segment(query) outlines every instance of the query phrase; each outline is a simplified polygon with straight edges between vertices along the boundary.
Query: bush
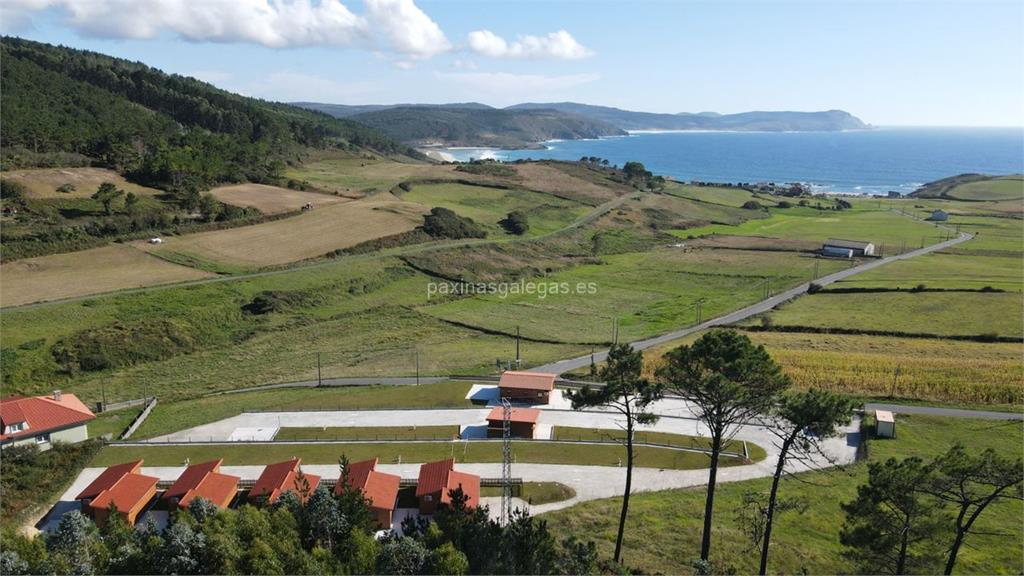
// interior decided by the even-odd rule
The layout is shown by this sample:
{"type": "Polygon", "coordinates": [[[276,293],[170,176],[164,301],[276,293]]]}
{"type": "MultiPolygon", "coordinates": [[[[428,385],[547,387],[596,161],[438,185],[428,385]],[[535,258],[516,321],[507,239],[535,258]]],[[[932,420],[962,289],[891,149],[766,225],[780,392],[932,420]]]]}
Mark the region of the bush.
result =
{"type": "Polygon", "coordinates": [[[819,292],[823,289],[822,285],[815,283],[810,283],[808,287],[807,294],[815,294],[819,292]]]}
{"type": "Polygon", "coordinates": [[[759,210],[762,208],[761,204],[753,200],[749,200],[742,205],[742,209],[755,210],[759,210]]]}
{"type": "Polygon", "coordinates": [[[526,233],[529,229],[528,219],[525,213],[518,211],[509,212],[505,219],[499,221],[499,225],[511,234],[522,235],[526,233]]]}
{"type": "Polygon", "coordinates": [[[918,284],[909,290],[909,292],[913,293],[917,293],[922,292],[926,290],[926,285],[924,284],[918,284]]]}
{"type": "Polygon", "coordinates": [[[241,307],[243,311],[250,314],[259,315],[267,314],[273,312],[278,312],[310,304],[314,300],[309,293],[302,291],[264,291],[259,293],[248,303],[241,307]]]}
{"type": "Polygon", "coordinates": [[[778,208],[787,209],[792,207],[793,205],[791,202],[783,200],[783,201],[778,202],[777,206],[778,208]]]}
{"type": "Polygon", "coordinates": [[[132,365],[143,362],[159,360],[194,351],[198,348],[197,338],[202,334],[192,326],[161,319],[130,323],[116,322],[106,326],[84,330],[60,340],[51,347],[52,356],[65,372],[72,373],[77,370],[96,371],[132,365]]]}
{"type": "Polygon", "coordinates": [[[423,230],[434,237],[454,239],[469,238],[486,238],[486,232],[470,218],[460,216],[451,210],[443,207],[435,207],[424,218],[423,230]]]}

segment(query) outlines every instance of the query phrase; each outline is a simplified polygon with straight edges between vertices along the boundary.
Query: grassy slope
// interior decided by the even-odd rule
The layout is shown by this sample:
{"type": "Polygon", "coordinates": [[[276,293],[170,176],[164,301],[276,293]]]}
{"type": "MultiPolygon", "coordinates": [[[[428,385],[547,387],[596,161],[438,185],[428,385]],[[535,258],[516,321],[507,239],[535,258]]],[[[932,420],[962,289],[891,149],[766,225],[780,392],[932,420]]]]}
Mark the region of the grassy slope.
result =
{"type": "MultiPolygon", "coordinates": [[[[695,300],[704,297],[703,313],[706,318],[755,302],[764,296],[764,277],[772,277],[773,291],[810,279],[815,263],[796,254],[719,250],[689,252],[669,247],[640,254],[634,253],[606,256],[600,264],[581,265],[537,280],[548,292],[531,294],[479,296],[422,308],[424,312],[445,319],[505,332],[513,332],[519,324],[524,336],[582,343],[603,343],[611,340],[612,314],[619,318],[620,337],[628,341],[692,324],[695,320],[695,300]],[[568,293],[550,289],[551,284],[568,287],[568,293]],[[582,283],[584,290],[576,291],[582,283]]],[[[838,269],[846,263],[822,261],[822,273],[838,269]]]]}
{"type": "Polygon", "coordinates": [[[947,193],[949,197],[962,200],[1017,200],[1024,199],[1024,177],[1017,175],[1015,176],[1006,176],[984,181],[966,183],[955,187],[947,193]]]}
{"type": "Polygon", "coordinates": [[[696,186],[688,185],[675,182],[670,182],[665,189],[665,193],[681,197],[712,203],[738,207],[751,200],[757,201],[763,205],[772,205],[774,201],[756,196],[752,193],[744,189],[696,186]]]}
{"type": "MultiPolygon", "coordinates": [[[[852,569],[842,557],[838,534],[844,518],[839,503],[853,499],[857,485],[866,479],[866,464],[855,464],[848,469],[807,473],[782,482],[780,495],[804,498],[810,507],[802,514],[792,512],[779,516],[774,533],[770,569],[773,573],[847,573],[852,569]]],[[[625,563],[644,573],[690,573],[688,562],[699,556],[704,499],[703,488],[637,494],[632,497],[624,550],[625,563]]],[[[916,455],[928,458],[943,452],[957,440],[974,449],[991,447],[1010,457],[1017,457],[1024,438],[1020,424],[920,416],[899,416],[897,439],[871,441],[870,460],[916,455]]],[[[1011,531],[1008,536],[971,536],[958,561],[958,573],[997,574],[1019,573],[1024,565],[1024,553],[1018,544],[1024,536],[1020,519],[1024,513],[1024,503],[1018,501],[995,504],[978,521],[978,531],[1011,531]]],[[[731,566],[738,574],[756,571],[758,556],[735,518],[744,491],[767,491],[768,479],[721,484],[716,492],[715,523],[712,557],[720,566],[731,566]]],[[[601,555],[611,557],[619,506],[618,498],[589,502],[543,516],[555,533],[584,533],[598,542],[601,555]]]]}
{"type": "Polygon", "coordinates": [[[993,334],[1021,337],[1024,332],[1024,310],[1020,292],[996,293],[942,292],[834,293],[823,292],[788,303],[770,314],[773,324],[779,326],[807,326],[947,335],[970,335],[993,334]]]}
{"type": "Polygon", "coordinates": [[[490,236],[506,234],[497,223],[513,210],[523,211],[528,217],[529,229],[527,236],[535,236],[551,232],[566,226],[587,212],[588,207],[553,196],[526,190],[509,190],[453,183],[414,185],[411,191],[401,194],[402,199],[409,202],[415,202],[428,207],[446,207],[486,227],[490,236]]]}
{"type": "MultiPolygon", "coordinates": [[[[1021,280],[1024,276],[1024,262],[1019,255],[966,257],[961,253],[938,252],[889,264],[842,280],[834,287],[865,287],[893,289],[897,288],[908,289],[923,283],[930,288],[965,289],[980,289],[987,286],[1017,292],[1021,290],[1021,280]]],[[[969,249],[974,241],[959,245],[969,249]]]]}

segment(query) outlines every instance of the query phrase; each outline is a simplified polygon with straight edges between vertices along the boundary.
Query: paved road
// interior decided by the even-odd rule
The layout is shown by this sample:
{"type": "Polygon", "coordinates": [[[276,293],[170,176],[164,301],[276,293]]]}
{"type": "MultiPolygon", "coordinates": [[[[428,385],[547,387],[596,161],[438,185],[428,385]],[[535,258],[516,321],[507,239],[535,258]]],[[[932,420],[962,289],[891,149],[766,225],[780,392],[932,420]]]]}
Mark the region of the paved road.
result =
{"type": "Polygon", "coordinates": [[[1006,412],[971,410],[937,407],[883,403],[866,403],[864,407],[865,411],[886,410],[903,414],[915,414],[932,415],[963,418],[971,418],[997,420],[1024,420],[1024,413],[1018,412],[1006,412]]]}
{"type": "MultiPolygon", "coordinates": [[[[810,283],[804,283],[747,307],[707,321],[698,325],[632,343],[633,348],[641,350],[660,345],[715,326],[731,324],[768,311],[776,306],[806,293],[810,283]]],[[[815,283],[824,286],[863,272],[897,261],[916,257],[941,250],[969,240],[974,236],[967,233],[962,233],[956,238],[901,254],[871,261],[816,279],[815,283]]],[[[559,361],[533,368],[530,370],[559,374],[590,366],[591,356],[587,355],[571,359],[559,361]]],[[[598,362],[606,360],[607,350],[594,354],[593,361],[598,362]]]]}

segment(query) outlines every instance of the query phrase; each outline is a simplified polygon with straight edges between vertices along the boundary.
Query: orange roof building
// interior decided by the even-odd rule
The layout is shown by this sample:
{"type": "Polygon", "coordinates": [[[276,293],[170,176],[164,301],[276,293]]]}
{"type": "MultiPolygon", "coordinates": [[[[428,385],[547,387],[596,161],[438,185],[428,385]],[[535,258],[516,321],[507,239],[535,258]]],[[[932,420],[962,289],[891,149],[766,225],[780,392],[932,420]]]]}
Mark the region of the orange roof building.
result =
{"type": "Polygon", "coordinates": [[[554,387],[555,374],[518,371],[505,371],[501,376],[498,384],[500,397],[504,399],[542,404],[548,404],[550,394],[554,387]]]}
{"type": "Polygon", "coordinates": [[[76,497],[82,504],[83,510],[94,518],[97,525],[103,527],[113,506],[117,512],[129,525],[134,525],[140,513],[144,511],[156,494],[156,489],[159,478],[143,475],[139,472],[143,461],[139,460],[109,467],[76,497]]]}
{"type": "Polygon", "coordinates": [[[248,496],[249,502],[271,504],[277,501],[284,492],[293,491],[303,500],[307,499],[317,487],[320,481],[320,476],[302,473],[300,467],[301,459],[295,458],[291,460],[266,466],[263,472],[256,481],[248,496]],[[303,486],[301,478],[304,478],[308,486],[303,486]]]}
{"type": "Polygon", "coordinates": [[[454,471],[454,459],[447,459],[436,462],[423,464],[420,469],[417,486],[416,495],[419,500],[419,509],[421,514],[433,514],[441,504],[451,504],[450,491],[460,487],[467,500],[466,505],[473,508],[479,504],[480,490],[480,476],[454,471]]]}
{"type": "MultiPolygon", "coordinates": [[[[379,527],[383,529],[390,528],[392,523],[392,515],[396,505],[400,482],[400,476],[380,472],[375,470],[379,459],[375,459],[348,464],[347,482],[349,486],[359,489],[370,502],[370,507],[374,514],[379,527]]],[[[335,493],[340,495],[345,485],[345,475],[341,475],[335,487],[335,493]]]]}
{"type": "Polygon", "coordinates": [[[228,508],[237,493],[239,477],[220,473],[220,469],[223,459],[192,465],[186,468],[174,483],[163,495],[163,499],[182,508],[187,508],[190,502],[196,498],[203,498],[210,501],[220,508],[228,508]]]}
{"type": "Polygon", "coordinates": [[[88,438],[87,423],[96,417],[91,410],[74,395],[55,391],[52,395],[35,397],[10,397],[0,400],[0,446],[34,443],[42,450],[48,449],[52,442],[81,442],[88,438]]]}
{"type": "MultiPolygon", "coordinates": [[[[512,407],[510,415],[510,432],[513,437],[534,439],[537,422],[541,412],[539,409],[512,407]]],[[[487,418],[488,422],[488,437],[497,438],[503,437],[503,430],[504,410],[500,406],[492,409],[487,418]]]]}

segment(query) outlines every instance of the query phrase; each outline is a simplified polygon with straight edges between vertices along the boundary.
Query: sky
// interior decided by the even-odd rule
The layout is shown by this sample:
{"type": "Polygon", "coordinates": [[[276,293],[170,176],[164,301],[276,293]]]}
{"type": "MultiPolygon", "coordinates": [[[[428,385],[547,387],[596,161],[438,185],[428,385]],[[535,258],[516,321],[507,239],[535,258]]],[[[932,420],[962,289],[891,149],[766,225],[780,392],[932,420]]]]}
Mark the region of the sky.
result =
{"type": "Polygon", "coordinates": [[[141,61],[166,71],[193,76],[234,92],[279,101],[314,101],[344,104],[474,102],[503,106],[523,102],[573,101],[653,112],[738,112],[754,110],[845,110],[874,125],[973,126],[1024,126],[1024,2],[828,1],[723,1],[339,0],[0,0],[0,28],[4,33],[141,61]]]}

